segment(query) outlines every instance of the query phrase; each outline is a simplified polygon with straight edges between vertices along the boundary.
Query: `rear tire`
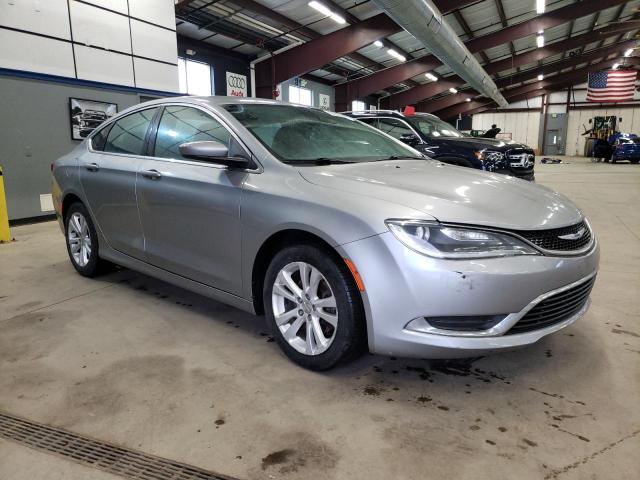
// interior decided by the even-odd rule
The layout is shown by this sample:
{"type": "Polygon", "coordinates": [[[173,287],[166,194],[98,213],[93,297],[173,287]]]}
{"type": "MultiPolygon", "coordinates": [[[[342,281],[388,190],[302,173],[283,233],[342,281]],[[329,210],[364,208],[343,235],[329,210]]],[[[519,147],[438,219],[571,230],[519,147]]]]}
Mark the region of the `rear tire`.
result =
{"type": "Polygon", "coordinates": [[[321,247],[309,244],[286,247],[277,253],[272,260],[266,273],[263,292],[264,309],[269,328],[282,350],[292,361],[305,368],[317,371],[327,370],[358,355],[366,344],[366,326],[361,297],[351,273],[343,261],[321,247]]]}
{"type": "Polygon", "coordinates": [[[97,233],[90,216],[86,208],[82,203],[76,202],[71,205],[67,210],[65,218],[65,236],[68,254],[72,264],[78,273],[86,277],[94,277],[108,270],[112,264],[99,258],[98,252],[99,248],[97,233]]]}

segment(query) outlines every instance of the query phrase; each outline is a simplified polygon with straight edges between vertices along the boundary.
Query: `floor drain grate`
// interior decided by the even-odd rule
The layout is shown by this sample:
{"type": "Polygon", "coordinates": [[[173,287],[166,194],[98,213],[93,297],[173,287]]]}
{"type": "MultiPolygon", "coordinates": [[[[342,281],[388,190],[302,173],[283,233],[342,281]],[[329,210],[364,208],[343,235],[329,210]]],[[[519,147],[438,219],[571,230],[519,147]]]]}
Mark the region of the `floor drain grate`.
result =
{"type": "Polygon", "coordinates": [[[28,446],[34,449],[58,455],[78,463],[124,477],[139,480],[230,480],[230,477],[220,475],[192,466],[164,458],[150,455],[101,441],[92,439],[60,429],[23,419],[15,416],[0,412],[0,437],[28,446]]]}

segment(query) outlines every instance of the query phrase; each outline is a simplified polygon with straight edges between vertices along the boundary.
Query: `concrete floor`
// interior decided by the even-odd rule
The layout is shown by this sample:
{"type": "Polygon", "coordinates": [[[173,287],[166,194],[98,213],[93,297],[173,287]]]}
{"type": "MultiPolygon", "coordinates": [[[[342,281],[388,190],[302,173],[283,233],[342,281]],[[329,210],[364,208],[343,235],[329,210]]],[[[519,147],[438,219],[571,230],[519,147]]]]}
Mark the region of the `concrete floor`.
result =
{"type": "MultiPolygon", "coordinates": [[[[71,266],[56,222],[13,228],[16,243],[0,246],[0,410],[243,479],[378,479],[471,478],[637,479],[640,466],[640,165],[593,164],[584,159],[569,159],[569,165],[537,165],[538,182],[562,191],[585,209],[602,245],[602,262],[591,309],[583,320],[525,350],[479,359],[468,369],[446,369],[441,364],[368,355],[350,365],[322,374],[305,371],[290,363],[264,333],[263,320],[125,269],[93,281],[78,276],[71,266]]],[[[115,477],[0,439],[0,479],[107,479],[115,477]]]]}

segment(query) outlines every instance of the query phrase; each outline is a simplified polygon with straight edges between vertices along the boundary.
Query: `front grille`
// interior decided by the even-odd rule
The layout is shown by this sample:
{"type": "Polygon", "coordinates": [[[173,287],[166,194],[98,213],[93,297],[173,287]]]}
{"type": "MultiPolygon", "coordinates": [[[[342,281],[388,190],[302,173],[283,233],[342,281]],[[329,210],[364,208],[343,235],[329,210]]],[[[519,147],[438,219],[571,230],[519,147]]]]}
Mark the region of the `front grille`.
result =
{"type": "Polygon", "coordinates": [[[530,231],[513,231],[517,234],[540,248],[551,251],[572,251],[579,250],[589,245],[592,239],[591,231],[585,222],[583,221],[572,226],[554,229],[530,231]],[[578,233],[583,228],[584,232],[578,239],[563,239],[559,237],[578,233]]]}
{"type": "Polygon", "coordinates": [[[595,277],[592,278],[571,288],[553,295],[547,298],[536,305],[523,316],[506,334],[517,334],[545,328],[561,322],[569,318],[578,312],[586,303],[595,281],[595,277]]]}

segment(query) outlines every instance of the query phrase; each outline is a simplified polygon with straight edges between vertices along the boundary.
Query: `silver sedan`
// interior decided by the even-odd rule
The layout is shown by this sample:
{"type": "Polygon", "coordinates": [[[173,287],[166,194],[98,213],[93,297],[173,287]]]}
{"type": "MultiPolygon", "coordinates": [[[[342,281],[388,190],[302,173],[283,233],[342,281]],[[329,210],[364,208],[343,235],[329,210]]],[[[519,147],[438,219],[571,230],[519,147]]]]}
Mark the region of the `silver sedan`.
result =
{"type": "Polygon", "coordinates": [[[397,140],[354,119],[321,110],[271,101],[220,97],[186,97],[153,101],[130,108],[104,123],[70,153],[55,162],[53,173],[54,202],[74,268],[82,275],[93,276],[115,262],[256,314],[263,314],[283,352],[299,365],[316,370],[328,369],[367,348],[380,354],[434,358],[475,356],[530,344],[576,321],[585,313],[598,266],[598,244],[584,215],[568,199],[544,187],[509,177],[442,164],[427,158],[397,140]]]}

